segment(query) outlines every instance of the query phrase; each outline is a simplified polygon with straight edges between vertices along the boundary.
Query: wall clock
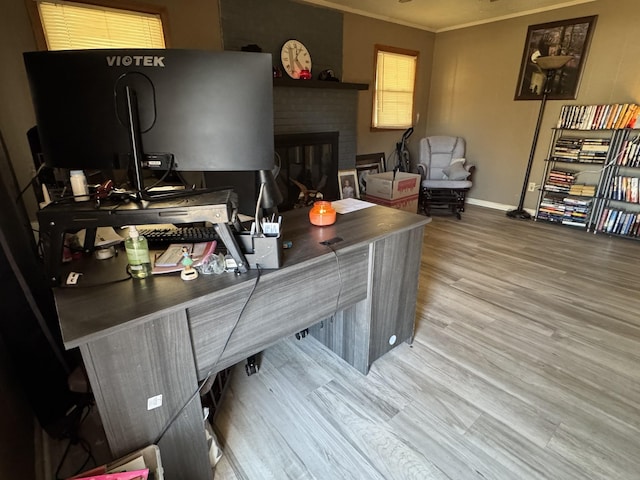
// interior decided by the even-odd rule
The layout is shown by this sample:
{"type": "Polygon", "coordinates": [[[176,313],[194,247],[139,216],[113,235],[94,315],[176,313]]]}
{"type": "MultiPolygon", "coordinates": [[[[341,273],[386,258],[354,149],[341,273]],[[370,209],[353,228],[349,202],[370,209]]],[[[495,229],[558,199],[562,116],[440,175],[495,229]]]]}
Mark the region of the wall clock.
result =
{"type": "Polygon", "coordinates": [[[306,47],[299,41],[294,39],[291,39],[285,42],[281,50],[281,59],[283,67],[288,75],[292,78],[297,79],[307,79],[311,78],[311,71],[312,63],[310,54],[306,47]]]}

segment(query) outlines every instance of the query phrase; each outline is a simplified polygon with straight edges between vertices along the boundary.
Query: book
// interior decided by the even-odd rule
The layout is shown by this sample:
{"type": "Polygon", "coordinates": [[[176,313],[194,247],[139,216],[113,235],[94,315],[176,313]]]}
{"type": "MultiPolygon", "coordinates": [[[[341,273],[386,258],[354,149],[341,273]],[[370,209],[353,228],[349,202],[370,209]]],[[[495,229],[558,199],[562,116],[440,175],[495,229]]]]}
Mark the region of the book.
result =
{"type": "Polygon", "coordinates": [[[596,227],[596,231],[603,231],[603,228],[607,219],[610,209],[608,208],[604,208],[601,215],[596,227]]]}
{"type": "Polygon", "coordinates": [[[107,473],[96,475],[85,476],[77,477],[73,477],[73,480],[148,480],[149,469],[143,469],[134,471],[114,473],[107,473]]]}
{"type": "Polygon", "coordinates": [[[184,248],[187,248],[187,253],[193,262],[192,267],[201,266],[204,260],[214,253],[217,246],[216,241],[198,243],[174,244],[169,245],[166,250],[155,258],[152,268],[152,274],[160,274],[178,272],[184,269],[182,262],[185,255],[184,248]]]}

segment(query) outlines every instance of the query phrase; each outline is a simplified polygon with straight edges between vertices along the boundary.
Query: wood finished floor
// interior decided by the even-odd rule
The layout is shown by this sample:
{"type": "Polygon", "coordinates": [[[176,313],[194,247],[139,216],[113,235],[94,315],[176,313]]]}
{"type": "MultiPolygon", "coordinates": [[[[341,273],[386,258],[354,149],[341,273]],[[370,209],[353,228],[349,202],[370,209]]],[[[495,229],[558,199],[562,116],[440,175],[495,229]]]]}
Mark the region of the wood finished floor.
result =
{"type": "Polygon", "coordinates": [[[461,220],[435,216],[425,232],[419,288],[415,342],[403,344],[374,363],[368,376],[361,375],[311,339],[283,341],[262,353],[259,374],[247,377],[241,364],[236,367],[215,424],[224,455],[216,470],[216,479],[540,479],[640,479],[640,244],[538,222],[524,222],[507,218],[502,212],[469,205],[461,220]]]}

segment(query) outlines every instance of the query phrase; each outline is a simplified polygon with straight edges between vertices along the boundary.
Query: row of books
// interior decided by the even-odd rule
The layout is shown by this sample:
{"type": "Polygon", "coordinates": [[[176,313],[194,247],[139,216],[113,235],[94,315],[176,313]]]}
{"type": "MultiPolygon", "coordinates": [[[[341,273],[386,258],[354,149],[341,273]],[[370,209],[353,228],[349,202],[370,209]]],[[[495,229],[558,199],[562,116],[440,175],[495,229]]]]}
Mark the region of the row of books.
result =
{"type": "Polygon", "coordinates": [[[586,197],[593,197],[596,192],[596,185],[576,184],[572,184],[569,190],[569,195],[575,196],[586,197]]]}
{"type": "Polygon", "coordinates": [[[609,184],[609,188],[606,194],[607,198],[619,201],[623,201],[631,203],[639,203],[640,199],[640,181],[638,177],[620,176],[614,176],[609,184]]]}
{"type": "Polygon", "coordinates": [[[634,103],[626,103],[622,104],[596,105],[563,105],[557,126],[558,128],[587,130],[606,129],[634,128],[640,111],[640,106],[634,103]]]}
{"type": "Polygon", "coordinates": [[[607,156],[610,144],[610,139],[587,138],[561,137],[556,142],[552,154],[552,160],[568,162],[597,163],[604,163],[607,156]]]}
{"type": "Polygon", "coordinates": [[[562,224],[586,228],[593,200],[589,199],[570,197],[564,198],[565,210],[562,221],[562,224]]]}
{"type": "Polygon", "coordinates": [[[558,193],[569,193],[571,187],[575,182],[575,172],[558,169],[552,169],[549,173],[544,188],[545,190],[558,193]]]}
{"type": "Polygon", "coordinates": [[[640,167],[640,148],[638,138],[636,138],[629,140],[625,140],[616,159],[616,164],[622,166],[632,167],[636,168],[640,167]]]}
{"type": "Polygon", "coordinates": [[[537,215],[537,219],[568,225],[586,228],[592,204],[592,199],[586,199],[577,197],[545,195],[540,204],[537,215]]]}
{"type": "Polygon", "coordinates": [[[597,232],[608,233],[633,237],[638,237],[640,233],[640,212],[632,212],[616,209],[604,208],[597,223],[596,230],[597,232]]]}

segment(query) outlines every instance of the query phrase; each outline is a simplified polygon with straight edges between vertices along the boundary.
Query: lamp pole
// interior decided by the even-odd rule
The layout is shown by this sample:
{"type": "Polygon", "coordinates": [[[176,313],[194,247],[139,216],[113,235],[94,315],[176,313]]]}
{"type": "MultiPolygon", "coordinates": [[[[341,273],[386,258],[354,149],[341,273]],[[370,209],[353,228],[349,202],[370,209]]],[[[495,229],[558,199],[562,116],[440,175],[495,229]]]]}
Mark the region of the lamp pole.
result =
{"type": "Polygon", "coordinates": [[[527,190],[529,178],[537,145],[538,138],[546,104],[548,94],[552,91],[552,82],[557,70],[563,67],[571,60],[572,56],[551,56],[549,57],[537,57],[536,62],[541,69],[546,72],[545,85],[539,111],[527,165],[523,184],[517,208],[506,212],[507,217],[526,220],[531,219],[531,214],[524,209],[524,202],[527,190]],[[553,63],[546,68],[544,66],[548,63],[553,63]]]}

